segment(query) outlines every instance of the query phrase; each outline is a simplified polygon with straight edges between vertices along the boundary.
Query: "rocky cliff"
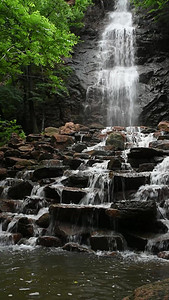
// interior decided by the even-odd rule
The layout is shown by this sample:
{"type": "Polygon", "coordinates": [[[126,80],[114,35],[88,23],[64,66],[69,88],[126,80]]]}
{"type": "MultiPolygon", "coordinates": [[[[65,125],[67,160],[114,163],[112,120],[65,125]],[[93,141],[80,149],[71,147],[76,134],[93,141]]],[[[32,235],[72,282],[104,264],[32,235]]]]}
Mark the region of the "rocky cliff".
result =
{"type": "MultiPolygon", "coordinates": [[[[96,73],[98,69],[98,49],[99,39],[103,29],[107,22],[107,12],[114,10],[114,1],[106,0],[94,0],[94,6],[89,7],[85,17],[85,26],[79,32],[81,41],[76,47],[71,59],[66,63],[72,67],[71,75],[67,80],[67,84],[69,92],[69,96],[62,98],[57,97],[49,106],[45,108],[46,114],[45,126],[59,126],[68,121],[72,121],[80,123],[96,123],[100,123],[104,125],[105,113],[103,106],[101,112],[101,95],[93,89],[96,82],[96,73]]],[[[137,89],[138,93],[138,105],[137,112],[139,125],[156,126],[162,120],[169,119],[169,107],[168,103],[169,93],[169,32],[163,24],[154,22],[154,16],[142,10],[136,11],[133,7],[133,14],[136,31],[136,63],[138,67],[139,77],[139,81],[137,89]]]]}

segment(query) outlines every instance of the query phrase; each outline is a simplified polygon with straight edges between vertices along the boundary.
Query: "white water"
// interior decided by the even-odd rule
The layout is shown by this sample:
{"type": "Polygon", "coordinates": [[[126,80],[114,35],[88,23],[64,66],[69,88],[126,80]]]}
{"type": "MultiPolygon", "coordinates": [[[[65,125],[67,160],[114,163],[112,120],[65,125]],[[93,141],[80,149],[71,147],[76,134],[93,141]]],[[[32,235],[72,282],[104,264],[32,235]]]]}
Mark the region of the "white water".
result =
{"type": "MultiPolygon", "coordinates": [[[[100,91],[102,106],[107,106],[107,125],[110,126],[115,125],[130,126],[135,123],[135,110],[137,94],[136,89],[138,78],[138,73],[135,65],[134,58],[135,30],[132,23],[132,15],[128,10],[129,0],[117,0],[116,4],[116,8],[114,12],[109,13],[109,22],[102,35],[99,45],[99,53],[98,53],[100,64],[97,76],[98,80],[95,86],[96,90],[100,91]]],[[[90,86],[87,95],[93,89],[90,86]]]]}

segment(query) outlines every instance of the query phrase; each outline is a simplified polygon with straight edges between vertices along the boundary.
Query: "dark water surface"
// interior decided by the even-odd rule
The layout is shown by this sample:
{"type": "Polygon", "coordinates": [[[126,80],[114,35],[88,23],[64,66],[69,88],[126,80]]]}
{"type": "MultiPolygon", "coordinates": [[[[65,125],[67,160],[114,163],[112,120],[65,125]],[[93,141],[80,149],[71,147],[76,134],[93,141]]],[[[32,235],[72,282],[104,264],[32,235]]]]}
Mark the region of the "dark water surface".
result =
{"type": "Polygon", "coordinates": [[[49,249],[45,249],[37,248],[32,250],[28,249],[17,249],[1,247],[0,250],[0,299],[4,300],[9,299],[21,300],[30,299],[41,299],[46,300],[61,299],[66,300],[70,299],[74,300],[78,299],[85,300],[108,300],[113,299],[120,300],[131,292],[135,288],[146,283],[152,282],[169,277],[169,262],[141,254],[137,255],[129,252],[115,257],[108,257],[100,255],[79,254],[49,249]]]}

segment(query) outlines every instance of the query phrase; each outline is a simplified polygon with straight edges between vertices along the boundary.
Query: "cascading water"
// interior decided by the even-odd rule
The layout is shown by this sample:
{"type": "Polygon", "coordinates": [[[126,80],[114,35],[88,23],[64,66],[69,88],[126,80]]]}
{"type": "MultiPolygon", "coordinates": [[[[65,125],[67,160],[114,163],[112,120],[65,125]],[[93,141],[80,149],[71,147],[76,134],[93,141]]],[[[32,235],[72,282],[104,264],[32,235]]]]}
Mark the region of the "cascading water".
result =
{"type": "Polygon", "coordinates": [[[87,93],[87,99],[93,90],[96,91],[94,98],[101,98],[101,107],[107,107],[107,126],[117,125],[126,126],[134,125],[136,121],[136,102],[137,94],[136,89],[138,78],[138,73],[135,65],[134,58],[135,30],[132,23],[132,14],[128,11],[129,1],[127,0],[116,0],[116,7],[115,11],[109,13],[109,22],[102,35],[99,45],[99,53],[98,51],[99,61],[98,80],[94,88],[89,86],[87,93]]]}

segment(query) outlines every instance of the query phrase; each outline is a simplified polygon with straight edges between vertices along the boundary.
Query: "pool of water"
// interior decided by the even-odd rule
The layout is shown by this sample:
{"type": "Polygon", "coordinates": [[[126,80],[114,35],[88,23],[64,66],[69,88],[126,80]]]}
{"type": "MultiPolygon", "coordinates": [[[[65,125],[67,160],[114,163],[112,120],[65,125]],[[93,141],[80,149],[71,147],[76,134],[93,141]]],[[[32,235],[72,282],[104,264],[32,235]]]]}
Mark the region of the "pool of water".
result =
{"type": "Polygon", "coordinates": [[[93,300],[108,300],[112,299],[121,300],[130,293],[135,288],[141,285],[169,277],[169,262],[142,253],[138,254],[127,252],[116,256],[108,257],[98,253],[98,255],[90,254],[84,254],[70,253],[62,250],[37,248],[33,249],[29,248],[12,248],[0,247],[0,296],[2,300],[11,299],[19,300],[32,299],[41,299],[46,300],[61,299],[66,300],[70,299],[93,300]]]}

